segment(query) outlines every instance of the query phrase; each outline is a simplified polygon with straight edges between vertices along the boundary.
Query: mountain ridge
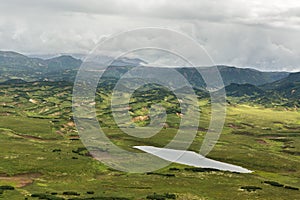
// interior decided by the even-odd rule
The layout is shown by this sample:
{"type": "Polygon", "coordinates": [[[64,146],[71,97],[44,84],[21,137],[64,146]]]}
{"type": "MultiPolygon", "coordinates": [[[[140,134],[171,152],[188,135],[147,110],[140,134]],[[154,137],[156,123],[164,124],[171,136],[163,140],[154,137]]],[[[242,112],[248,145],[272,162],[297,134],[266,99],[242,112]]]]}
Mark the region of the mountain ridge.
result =
{"type": "MultiPolygon", "coordinates": [[[[263,72],[256,69],[248,68],[239,68],[231,66],[216,65],[223,79],[227,96],[239,102],[248,102],[271,106],[280,105],[292,107],[295,106],[300,107],[300,72],[296,73],[280,72],[263,72]]],[[[5,85],[24,84],[28,82],[43,81],[56,83],[65,82],[72,85],[75,79],[78,70],[82,63],[82,61],[69,55],[63,55],[49,59],[33,58],[26,56],[22,54],[10,51],[6,52],[0,50],[0,83],[5,85]]],[[[103,74],[104,80],[101,86],[113,89],[115,85],[122,76],[135,66],[146,67],[139,64],[144,62],[139,59],[124,58],[115,61],[103,74]]],[[[197,68],[182,67],[176,69],[181,75],[185,77],[195,90],[198,96],[207,98],[209,96],[206,90],[206,85],[200,73],[203,70],[211,70],[211,67],[197,68]]],[[[166,68],[157,68],[157,70],[166,70],[166,68]]]]}

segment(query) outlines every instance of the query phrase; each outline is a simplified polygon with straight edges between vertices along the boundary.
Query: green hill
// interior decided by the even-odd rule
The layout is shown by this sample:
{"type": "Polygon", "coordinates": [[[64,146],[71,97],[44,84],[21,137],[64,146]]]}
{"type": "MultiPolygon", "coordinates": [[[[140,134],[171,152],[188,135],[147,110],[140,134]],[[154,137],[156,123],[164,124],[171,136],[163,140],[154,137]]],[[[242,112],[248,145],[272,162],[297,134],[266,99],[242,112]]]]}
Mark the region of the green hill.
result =
{"type": "Polygon", "coordinates": [[[264,91],[256,86],[249,84],[239,84],[233,83],[228,86],[225,87],[226,92],[228,96],[241,97],[246,95],[249,96],[260,96],[265,95],[265,91],[264,91]]]}
{"type": "MultiPolygon", "coordinates": [[[[73,82],[76,76],[76,72],[82,63],[82,61],[66,55],[45,60],[38,58],[31,58],[21,54],[13,52],[0,51],[0,82],[2,82],[11,79],[22,79],[26,81],[36,81],[40,80],[57,81],[66,81],[73,82]]],[[[245,68],[240,68],[225,66],[217,66],[223,79],[225,86],[232,84],[230,83],[244,84],[261,85],[273,82],[287,77],[290,74],[286,72],[262,72],[257,70],[245,68]]],[[[138,59],[131,59],[127,58],[125,59],[120,59],[115,61],[112,65],[105,73],[105,77],[118,79],[133,67],[145,62],[138,59]]],[[[198,88],[204,88],[206,85],[197,69],[187,67],[175,68],[180,73],[188,80],[193,87],[198,88]]],[[[210,70],[211,68],[207,67],[206,68],[202,68],[199,70],[210,70]]],[[[155,68],[155,70],[166,70],[163,68],[155,68]]]]}
{"type": "Polygon", "coordinates": [[[297,99],[299,99],[300,95],[300,73],[291,73],[289,76],[283,79],[277,81],[270,84],[266,84],[261,87],[262,89],[267,90],[273,90],[277,92],[286,98],[297,99]]]}
{"type": "Polygon", "coordinates": [[[81,61],[70,56],[63,56],[56,58],[45,60],[37,58],[31,58],[21,54],[13,52],[0,51],[0,81],[6,81],[12,79],[21,79],[27,81],[47,80],[60,81],[70,77],[71,74],[74,78],[76,73],[71,73],[71,71],[77,70],[81,64],[81,61]],[[59,77],[59,79],[56,78],[59,77]]]}

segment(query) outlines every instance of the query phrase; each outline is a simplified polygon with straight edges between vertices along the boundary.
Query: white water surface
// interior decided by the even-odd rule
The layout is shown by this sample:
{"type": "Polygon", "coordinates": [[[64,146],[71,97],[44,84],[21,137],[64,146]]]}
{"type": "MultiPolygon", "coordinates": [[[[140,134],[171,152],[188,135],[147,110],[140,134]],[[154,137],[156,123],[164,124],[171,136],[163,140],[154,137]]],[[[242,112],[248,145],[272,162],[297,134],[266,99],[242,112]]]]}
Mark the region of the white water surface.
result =
{"type": "Polygon", "coordinates": [[[176,163],[182,164],[195,167],[208,168],[216,169],[224,171],[236,172],[243,173],[252,173],[252,171],[245,168],[239,166],[226,163],[210,159],[203,156],[192,151],[175,150],[173,149],[160,148],[149,146],[135,146],[134,148],[138,149],[145,152],[149,153],[160,158],[171,162],[176,163]]]}

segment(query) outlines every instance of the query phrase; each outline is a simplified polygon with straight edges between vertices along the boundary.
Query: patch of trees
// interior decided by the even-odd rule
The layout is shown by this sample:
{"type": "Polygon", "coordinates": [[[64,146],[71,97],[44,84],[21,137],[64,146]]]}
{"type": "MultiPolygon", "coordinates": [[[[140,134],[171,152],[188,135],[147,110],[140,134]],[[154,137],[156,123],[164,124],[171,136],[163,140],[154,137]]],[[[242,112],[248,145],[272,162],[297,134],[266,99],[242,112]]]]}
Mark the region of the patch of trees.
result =
{"type": "Polygon", "coordinates": [[[262,190],[262,188],[261,187],[253,186],[244,186],[240,188],[249,192],[255,191],[258,190],[262,190]]]}
{"type": "Polygon", "coordinates": [[[1,196],[4,192],[4,191],[8,190],[12,190],[16,189],[12,186],[4,185],[5,186],[0,186],[0,194],[1,196]]]}
{"type": "Polygon", "coordinates": [[[55,196],[54,195],[39,193],[35,193],[37,194],[32,194],[31,197],[34,197],[39,199],[50,200],[65,200],[64,198],[55,196]]]}
{"type": "Polygon", "coordinates": [[[149,172],[145,174],[150,175],[155,175],[167,177],[175,177],[175,174],[171,174],[167,173],[168,174],[161,173],[149,172]]]}
{"type": "Polygon", "coordinates": [[[273,181],[264,181],[263,183],[276,187],[282,187],[286,189],[294,190],[298,190],[300,189],[295,187],[284,185],[283,184],[273,181]]]}
{"type": "Polygon", "coordinates": [[[161,200],[172,199],[176,199],[176,195],[174,194],[168,193],[162,194],[158,194],[154,193],[149,195],[145,198],[152,200],[161,200]]]}
{"type": "Polygon", "coordinates": [[[193,167],[195,168],[185,168],[184,170],[188,171],[197,172],[210,172],[219,171],[221,170],[209,168],[199,168],[193,167]]]}

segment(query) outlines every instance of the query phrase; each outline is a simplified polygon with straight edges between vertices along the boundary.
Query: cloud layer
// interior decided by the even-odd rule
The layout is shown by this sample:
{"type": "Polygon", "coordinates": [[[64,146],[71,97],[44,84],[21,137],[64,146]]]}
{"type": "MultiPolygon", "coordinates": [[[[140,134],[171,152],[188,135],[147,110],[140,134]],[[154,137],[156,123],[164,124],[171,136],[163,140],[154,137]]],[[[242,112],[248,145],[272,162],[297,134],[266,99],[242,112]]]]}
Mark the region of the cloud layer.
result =
{"type": "Polygon", "coordinates": [[[216,63],[234,65],[242,67],[252,67],[264,70],[284,70],[295,71],[300,70],[300,37],[298,37],[300,30],[300,2],[296,0],[267,0],[263,1],[259,0],[248,1],[244,0],[159,0],[84,0],[9,0],[0,0],[0,45],[2,50],[13,50],[28,54],[63,53],[88,53],[102,39],[116,33],[130,29],[150,26],[171,28],[177,30],[193,37],[206,48],[216,63]]]}

